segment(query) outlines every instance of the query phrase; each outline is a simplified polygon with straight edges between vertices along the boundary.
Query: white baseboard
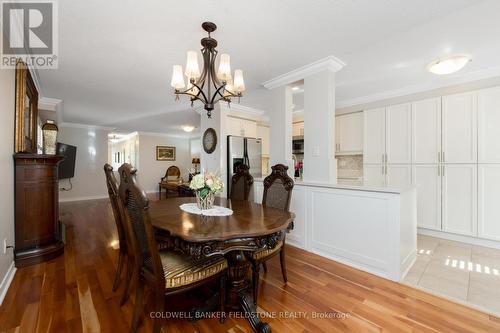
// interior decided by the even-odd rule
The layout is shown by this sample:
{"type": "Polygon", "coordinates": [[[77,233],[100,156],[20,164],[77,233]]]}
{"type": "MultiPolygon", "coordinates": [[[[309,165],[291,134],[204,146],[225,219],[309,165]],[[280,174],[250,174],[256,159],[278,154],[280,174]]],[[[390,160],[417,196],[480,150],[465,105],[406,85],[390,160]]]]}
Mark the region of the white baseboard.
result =
{"type": "Polygon", "coordinates": [[[0,284],[0,305],[2,304],[5,297],[12,281],[14,277],[15,273],[17,269],[14,265],[14,261],[13,260],[3,279],[1,283],[0,284]]]}
{"type": "Polygon", "coordinates": [[[59,202],[65,202],[82,201],[90,200],[105,199],[110,197],[107,195],[99,195],[95,196],[89,196],[70,198],[59,198],[59,202]]]}
{"type": "Polygon", "coordinates": [[[469,244],[497,249],[500,249],[500,242],[496,241],[479,238],[440,231],[422,228],[418,228],[418,234],[445,239],[469,244]]]}

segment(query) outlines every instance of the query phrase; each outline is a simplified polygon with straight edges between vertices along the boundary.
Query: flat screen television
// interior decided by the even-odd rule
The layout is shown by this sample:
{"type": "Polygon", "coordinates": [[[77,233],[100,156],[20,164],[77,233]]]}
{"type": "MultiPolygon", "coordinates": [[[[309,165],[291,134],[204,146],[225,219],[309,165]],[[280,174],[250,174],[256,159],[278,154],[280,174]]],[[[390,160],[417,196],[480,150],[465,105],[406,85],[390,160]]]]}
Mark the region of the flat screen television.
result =
{"type": "Polygon", "coordinates": [[[63,160],[59,163],[58,170],[58,178],[63,179],[74,178],[75,167],[76,153],[77,147],[58,142],[57,145],[57,155],[65,156],[63,160]]]}

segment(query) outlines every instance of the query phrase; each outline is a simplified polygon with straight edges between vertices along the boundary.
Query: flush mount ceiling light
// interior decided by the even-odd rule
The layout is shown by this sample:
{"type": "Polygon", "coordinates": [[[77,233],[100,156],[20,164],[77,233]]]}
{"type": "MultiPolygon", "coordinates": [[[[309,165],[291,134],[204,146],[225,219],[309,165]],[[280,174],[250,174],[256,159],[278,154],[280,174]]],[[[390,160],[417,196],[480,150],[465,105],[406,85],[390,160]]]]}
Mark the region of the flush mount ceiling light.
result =
{"type": "Polygon", "coordinates": [[[183,125],[182,128],[185,132],[189,132],[188,133],[193,131],[195,128],[195,126],[189,125],[183,125]]]}
{"type": "Polygon", "coordinates": [[[194,51],[187,52],[187,61],[184,74],[187,78],[187,88],[184,80],[182,66],[174,65],[173,70],[171,85],[175,90],[177,100],[180,94],[184,94],[189,96],[192,104],[196,99],[202,102],[209,118],[211,117],[211,112],[218,101],[223,101],[230,103],[232,97],[241,97],[245,87],[242,70],[236,68],[233,79],[231,74],[230,57],[228,54],[221,54],[218,69],[216,72],[216,60],[218,52],[216,48],[218,44],[216,40],[211,37],[211,33],[215,31],[217,27],[213,22],[204,22],[201,27],[208,33],[208,37],[203,38],[200,43],[203,47],[201,51],[203,59],[203,67],[202,71],[199,70],[197,53],[194,51]]]}
{"type": "Polygon", "coordinates": [[[465,54],[457,54],[444,57],[436,60],[427,65],[427,70],[432,73],[439,75],[444,75],[453,73],[458,71],[464,67],[467,63],[471,61],[470,56],[465,54]]]}

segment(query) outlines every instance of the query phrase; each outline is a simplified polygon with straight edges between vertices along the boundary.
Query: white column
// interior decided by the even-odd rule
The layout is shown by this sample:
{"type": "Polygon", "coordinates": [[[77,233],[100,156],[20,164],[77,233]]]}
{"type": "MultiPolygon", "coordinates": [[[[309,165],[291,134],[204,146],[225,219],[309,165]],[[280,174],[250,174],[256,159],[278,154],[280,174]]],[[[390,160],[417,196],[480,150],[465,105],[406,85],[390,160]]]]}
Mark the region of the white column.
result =
{"type": "Polygon", "coordinates": [[[200,167],[202,172],[204,170],[214,172],[219,172],[225,185],[226,185],[224,191],[221,196],[226,198],[227,180],[227,134],[225,130],[226,108],[221,107],[220,103],[217,103],[212,111],[211,118],[208,118],[206,110],[202,109],[201,112],[200,131],[200,135],[202,148],[200,154],[200,167]],[[203,135],[207,128],[213,128],[217,135],[217,143],[215,151],[210,154],[206,153],[203,148],[203,135]]]}
{"type": "Polygon", "coordinates": [[[336,183],[337,175],[337,167],[335,155],[335,71],[328,69],[316,73],[304,78],[304,171],[303,175],[304,181],[327,183],[336,183]]]}
{"type": "Polygon", "coordinates": [[[272,89],[272,103],[270,111],[269,109],[270,121],[270,166],[280,163],[289,166],[288,174],[293,178],[294,168],[292,157],[292,91],[290,86],[286,85],[272,89]]]}

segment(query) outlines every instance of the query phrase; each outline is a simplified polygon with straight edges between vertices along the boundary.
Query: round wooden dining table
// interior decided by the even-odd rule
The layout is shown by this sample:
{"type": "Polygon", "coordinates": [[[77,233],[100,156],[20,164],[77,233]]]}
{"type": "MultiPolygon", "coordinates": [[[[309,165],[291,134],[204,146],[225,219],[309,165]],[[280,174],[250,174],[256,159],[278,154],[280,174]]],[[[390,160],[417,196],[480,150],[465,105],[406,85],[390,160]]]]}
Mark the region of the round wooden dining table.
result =
{"type": "Polygon", "coordinates": [[[262,322],[256,312],[256,306],[251,296],[251,282],[249,278],[250,262],[246,259],[251,252],[274,248],[285,238],[285,234],[293,228],[294,214],[290,212],[264,206],[253,202],[232,200],[221,198],[216,198],[215,205],[229,208],[233,210],[233,214],[228,216],[206,216],[189,213],[182,210],[179,205],[196,202],[196,198],[170,198],[166,200],[150,202],[149,211],[152,224],[159,232],[162,237],[167,237],[174,249],[199,259],[203,256],[224,255],[228,262],[228,276],[226,298],[226,307],[231,310],[240,312],[249,322],[255,332],[264,333],[272,332],[270,326],[266,323],[262,322]]]}

